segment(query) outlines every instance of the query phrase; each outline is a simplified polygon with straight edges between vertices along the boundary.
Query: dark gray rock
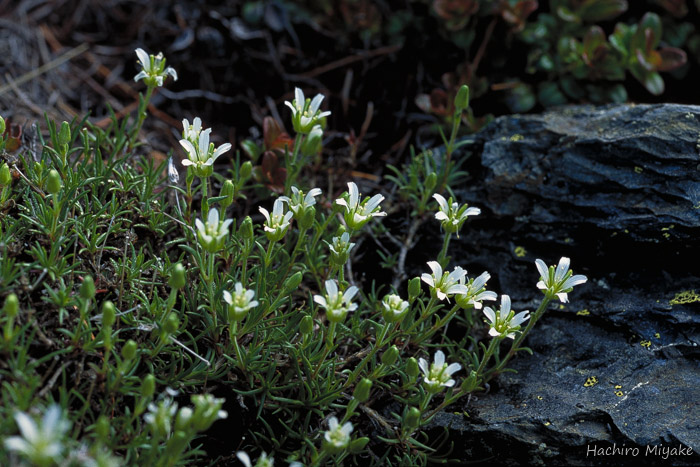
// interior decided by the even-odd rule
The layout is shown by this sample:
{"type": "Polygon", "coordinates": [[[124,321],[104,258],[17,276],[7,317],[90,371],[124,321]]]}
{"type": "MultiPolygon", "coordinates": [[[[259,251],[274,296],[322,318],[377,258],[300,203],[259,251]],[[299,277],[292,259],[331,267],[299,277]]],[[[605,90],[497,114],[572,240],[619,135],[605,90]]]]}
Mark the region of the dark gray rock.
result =
{"type": "Polygon", "coordinates": [[[490,393],[481,394],[435,418],[434,427],[450,426],[455,448],[452,457],[488,464],[597,465],[700,465],[700,346],[700,178],[698,144],[700,133],[700,107],[673,105],[578,107],[549,111],[540,115],[502,117],[473,137],[472,156],[465,165],[474,179],[465,188],[456,191],[457,199],[482,208],[482,215],[469,221],[451,251],[454,261],[476,274],[487,269],[493,276],[489,289],[512,295],[515,310],[536,309],[542,294],[534,287],[539,275],[533,263],[538,257],[554,265],[562,255],[571,257],[573,272],[586,274],[590,281],[570,294],[571,304],[552,306],[525,342],[535,354],[520,354],[510,365],[519,373],[504,373],[491,383],[490,393]],[[614,455],[594,455],[590,449],[617,448],[614,455]],[[665,448],[684,448],[679,456],[665,456],[665,448]]]}

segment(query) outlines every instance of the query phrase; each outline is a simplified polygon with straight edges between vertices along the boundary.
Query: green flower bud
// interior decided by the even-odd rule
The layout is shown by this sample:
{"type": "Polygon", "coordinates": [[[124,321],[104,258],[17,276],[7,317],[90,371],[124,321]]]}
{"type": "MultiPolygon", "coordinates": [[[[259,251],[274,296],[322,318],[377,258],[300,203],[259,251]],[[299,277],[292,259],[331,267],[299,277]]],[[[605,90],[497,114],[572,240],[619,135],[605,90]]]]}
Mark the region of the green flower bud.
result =
{"type": "Polygon", "coordinates": [[[303,274],[301,271],[297,271],[297,272],[285,280],[283,287],[285,295],[292,292],[297,289],[301,282],[303,278],[303,274]]]}
{"type": "Polygon", "coordinates": [[[0,118],[0,136],[1,138],[6,129],[6,124],[4,119],[1,115],[0,118]]]}
{"type": "Polygon", "coordinates": [[[220,201],[221,209],[223,213],[233,203],[234,199],[235,191],[235,187],[233,181],[229,179],[226,179],[223,184],[220,191],[219,196],[226,197],[226,198],[220,201]]]}
{"type": "Polygon", "coordinates": [[[403,420],[403,424],[407,429],[413,430],[419,427],[421,419],[421,414],[420,410],[414,407],[410,407],[406,413],[403,420]]]}
{"type": "Polygon", "coordinates": [[[419,276],[409,280],[408,286],[409,302],[413,302],[421,293],[421,282],[419,276]]]}
{"type": "Polygon", "coordinates": [[[301,153],[305,156],[314,156],[320,152],[322,148],[323,131],[320,125],[316,125],[304,140],[301,145],[301,153]]]}
{"type": "Polygon", "coordinates": [[[174,427],[176,431],[180,431],[185,432],[189,431],[191,419],[192,419],[193,411],[190,407],[184,407],[179,410],[177,415],[174,427]]]}
{"type": "Polygon", "coordinates": [[[133,340],[129,339],[122,348],[121,352],[122,358],[126,361],[130,361],[134,359],[136,355],[138,347],[137,343],[133,340]]]}
{"type": "Polygon", "coordinates": [[[411,378],[415,378],[420,374],[420,370],[418,362],[414,357],[410,357],[407,361],[406,368],[406,374],[411,378]]]}
{"type": "Polygon", "coordinates": [[[148,374],[142,381],[140,391],[142,397],[150,398],[154,394],[156,385],[156,380],[154,374],[148,374]]]}
{"type": "Polygon", "coordinates": [[[427,177],[425,181],[425,187],[428,192],[432,192],[435,188],[437,184],[437,177],[438,179],[436,172],[431,172],[427,177]]]}
{"type": "Polygon", "coordinates": [[[387,365],[393,365],[397,360],[399,356],[399,349],[394,345],[382,354],[381,360],[382,364],[387,365]]]}
{"type": "Polygon", "coordinates": [[[186,272],[184,266],[180,263],[176,263],[173,267],[168,281],[168,285],[172,288],[178,290],[183,288],[186,284],[186,272]]]}
{"type": "Polygon", "coordinates": [[[302,319],[300,323],[299,328],[302,334],[307,335],[305,334],[310,334],[313,330],[314,323],[312,317],[308,315],[307,315],[302,318],[302,319]]]}
{"type": "Polygon", "coordinates": [[[61,178],[59,174],[55,169],[51,169],[48,175],[46,184],[46,188],[49,193],[55,195],[61,191],[62,186],[62,182],[61,178]]]}
{"type": "Polygon", "coordinates": [[[168,334],[174,334],[179,329],[180,323],[177,314],[172,311],[167,317],[163,325],[163,330],[168,334]]]}
{"type": "Polygon", "coordinates": [[[469,376],[463,382],[461,387],[462,391],[469,393],[477,389],[478,385],[478,379],[477,374],[473,369],[469,376]]]}
{"type": "Polygon", "coordinates": [[[11,292],[5,299],[3,308],[3,312],[9,316],[10,318],[14,318],[18,314],[19,310],[19,301],[17,295],[11,292]]]}
{"type": "Polygon", "coordinates": [[[116,312],[114,304],[110,301],[105,301],[102,307],[102,325],[105,327],[111,327],[115,323],[116,317],[116,312]]]}
{"type": "Polygon", "coordinates": [[[366,378],[362,378],[357,384],[354,391],[353,396],[356,400],[360,402],[364,402],[369,399],[371,387],[372,387],[372,381],[366,378]]]}
{"type": "Polygon", "coordinates": [[[316,211],[313,206],[309,207],[304,211],[299,223],[300,227],[303,229],[310,229],[313,225],[315,219],[316,211]]]}
{"type": "Polygon", "coordinates": [[[79,294],[82,299],[88,300],[94,298],[95,294],[95,286],[93,278],[88,274],[83,280],[79,290],[79,294]]]}
{"type": "Polygon", "coordinates": [[[67,121],[63,121],[58,135],[58,141],[59,145],[68,145],[71,140],[71,132],[70,125],[67,121]]]}
{"type": "Polygon", "coordinates": [[[239,172],[239,184],[241,184],[245,182],[245,181],[249,179],[252,173],[252,163],[249,161],[245,161],[241,166],[239,172]]]}
{"type": "Polygon", "coordinates": [[[469,87],[466,85],[462,85],[459,90],[455,98],[454,103],[456,111],[460,112],[469,107],[469,102],[470,96],[469,87]]]}
{"type": "Polygon", "coordinates": [[[254,237],[253,224],[252,220],[250,216],[246,216],[241,224],[239,228],[239,236],[246,240],[252,240],[254,237]]]}
{"type": "Polygon", "coordinates": [[[0,167],[0,187],[8,186],[12,183],[12,179],[9,167],[7,163],[3,163],[0,167]]]}
{"type": "Polygon", "coordinates": [[[359,453],[364,450],[365,446],[369,443],[369,437],[361,437],[351,441],[347,448],[350,453],[354,454],[359,453]]]}
{"type": "Polygon", "coordinates": [[[95,432],[100,439],[105,440],[110,437],[110,419],[105,415],[100,415],[95,424],[94,429],[95,432]]]}

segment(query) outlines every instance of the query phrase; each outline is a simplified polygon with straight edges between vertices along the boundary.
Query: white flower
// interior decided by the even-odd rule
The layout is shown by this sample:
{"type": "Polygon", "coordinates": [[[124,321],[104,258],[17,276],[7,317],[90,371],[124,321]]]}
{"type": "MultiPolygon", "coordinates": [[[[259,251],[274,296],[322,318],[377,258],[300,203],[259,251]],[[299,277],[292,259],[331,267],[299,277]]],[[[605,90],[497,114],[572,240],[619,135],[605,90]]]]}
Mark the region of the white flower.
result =
{"type": "Polygon", "coordinates": [[[515,338],[515,331],[520,330],[520,325],[529,318],[529,311],[524,311],[517,314],[511,310],[511,298],[507,295],[501,295],[501,308],[496,312],[489,307],[485,307],[483,312],[487,318],[490,329],[489,334],[494,337],[499,336],[502,338],[507,337],[513,339],[515,338]]]}
{"type": "Polygon", "coordinates": [[[319,123],[321,119],[331,114],[330,111],[320,112],[320,105],[324,98],[323,94],[317,94],[309,103],[306,99],[302,90],[298,86],[295,90],[295,98],[293,102],[285,101],[285,103],[292,111],[292,120],[294,129],[297,133],[308,134],[315,125],[319,123]]]}
{"type": "Polygon", "coordinates": [[[466,309],[470,308],[481,309],[483,300],[496,300],[498,295],[494,292],[485,290],[486,283],[491,277],[488,272],[483,272],[481,275],[474,279],[469,279],[465,285],[466,276],[461,278],[460,279],[459,283],[466,286],[467,292],[463,294],[459,294],[455,295],[455,301],[460,307],[466,309]]]}
{"type": "Polygon", "coordinates": [[[214,397],[212,394],[205,394],[203,395],[193,395],[191,399],[195,406],[192,417],[192,424],[195,429],[200,432],[207,431],[216,420],[228,418],[228,413],[224,410],[220,410],[226,399],[214,397]]]}
{"type": "Polygon", "coordinates": [[[464,294],[468,292],[468,288],[464,285],[459,283],[466,275],[466,271],[458,266],[451,273],[443,272],[442,268],[438,262],[431,261],[427,263],[432,271],[432,276],[424,272],[421,276],[421,280],[426,283],[431,287],[431,293],[435,294],[439,300],[443,300],[453,294],[464,294]]]}
{"type": "Polygon", "coordinates": [[[351,441],[351,434],[353,430],[352,423],[348,422],[340,426],[337,418],[334,416],[329,418],[328,424],[329,428],[324,435],[324,446],[326,450],[332,453],[337,453],[342,451],[348,447],[351,441]]]}
{"type": "Polygon", "coordinates": [[[217,158],[231,149],[231,144],[227,143],[223,144],[217,148],[210,141],[210,137],[211,129],[201,130],[201,120],[196,118],[193,126],[189,126],[187,119],[183,120],[183,135],[187,133],[187,137],[179,141],[181,145],[187,153],[187,158],[182,161],[182,165],[187,167],[192,166],[196,175],[202,178],[210,176],[213,171],[213,164],[217,158]]]}
{"type": "Polygon", "coordinates": [[[249,310],[257,306],[259,301],[253,300],[255,293],[253,290],[244,289],[241,283],[237,282],[234,287],[234,293],[232,294],[228,291],[224,290],[223,295],[224,300],[228,305],[229,320],[236,321],[243,319],[249,310]]]}
{"type": "Polygon", "coordinates": [[[383,298],[382,305],[384,309],[383,314],[384,320],[390,323],[400,321],[404,316],[408,309],[409,305],[408,301],[403,300],[399,295],[393,294],[388,294],[383,298]]]}
{"type": "Polygon", "coordinates": [[[284,212],[284,207],[283,200],[279,199],[274,200],[272,213],[270,213],[264,208],[259,206],[259,211],[262,213],[266,220],[264,224],[264,230],[267,237],[271,242],[275,242],[281,240],[290,226],[290,221],[293,215],[293,211],[284,212]]]}
{"type": "Polygon", "coordinates": [[[569,270],[570,263],[570,259],[562,256],[555,270],[554,266],[547,267],[545,263],[538,258],[535,262],[540,275],[540,280],[537,284],[538,288],[543,290],[545,294],[551,298],[556,295],[562,303],[568,302],[568,297],[567,293],[571,291],[574,286],[587,282],[587,277],[583,275],[576,275],[572,276],[572,271],[569,270]]]}
{"type": "MultiPolygon", "coordinates": [[[[268,456],[266,452],[262,452],[260,456],[254,465],[254,467],[274,467],[274,459],[268,456]]],[[[242,451],[237,451],[236,455],[241,462],[246,467],[253,467],[249,456],[246,452],[242,451]]]]}
{"type": "Polygon", "coordinates": [[[428,368],[428,362],[422,358],[419,359],[419,366],[424,376],[424,383],[428,391],[432,393],[436,393],[442,390],[442,387],[453,387],[455,384],[455,380],[451,379],[452,374],[462,369],[461,364],[455,363],[448,365],[445,361],[445,355],[440,349],[435,353],[433,363],[428,368]]]}
{"type": "Polygon", "coordinates": [[[328,320],[332,322],[342,322],[349,311],[353,311],[359,306],[351,302],[352,298],[358,293],[358,288],[354,286],[349,287],[343,294],[340,294],[335,280],[330,279],[325,281],[325,286],[326,292],[325,296],[317,295],[313,297],[314,301],[326,310],[328,320]]]}
{"type": "Polygon", "coordinates": [[[469,207],[466,204],[460,207],[457,202],[453,202],[451,197],[448,202],[444,197],[436,193],[432,196],[438,203],[439,207],[439,211],[435,214],[435,218],[441,221],[441,223],[445,231],[449,233],[456,233],[459,238],[459,231],[469,216],[479,215],[481,212],[479,208],[469,207]]]}
{"type": "Polygon", "coordinates": [[[188,119],[183,119],[183,131],[182,135],[184,139],[194,143],[198,141],[200,135],[202,130],[202,122],[199,117],[195,117],[192,125],[190,125],[188,119]]]}
{"type": "Polygon", "coordinates": [[[349,253],[356,244],[350,242],[350,236],[348,232],[344,232],[340,237],[332,237],[332,243],[328,244],[331,251],[331,261],[337,266],[344,266],[347,262],[349,257],[349,253]]]}
{"type": "Polygon", "coordinates": [[[296,187],[291,186],[292,194],[291,198],[284,196],[280,196],[279,199],[283,202],[288,203],[290,210],[294,213],[294,217],[298,220],[303,216],[307,209],[315,205],[316,203],[315,197],[321,195],[322,192],[320,188],[312,188],[304,197],[304,193],[296,187]]]}
{"type": "Polygon", "coordinates": [[[336,199],[335,203],[345,207],[346,211],[344,218],[349,228],[353,230],[359,230],[373,217],[377,217],[386,216],[386,212],[382,212],[379,204],[384,200],[384,196],[378,194],[366,199],[362,201],[357,185],[353,182],[348,182],[348,200],[341,198],[336,199]]]}
{"type": "Polygon", "coordinates": [[[142,69],[134,78],[134,82],[143,79],[148,86],[162,86],[165,76],[166,78],[169,74],[176,82],[178,78],[176,71],[171,67],[166,67],[165,65],[166,61],[162,53],[155,55],[150,55],[140,48],[137,48],[135,51],[138,57],[142,69]]]}
{"type": "Polygon", "coordinates": [[[29,459],[32,464],[39,465],[51,465],[64,449],[62,441],[66,431],[70,428],[70,424],[63,416],[60,406],[52,405],[47,410],[38,426],[31,417],[23,412],[16,412],[15,419],[22,436],[12,436],[5,439],[4,445],[7,450],[17,452],[29,459]]]}
{"type": "Polygon", "coordinates": [[[212,207],[209,212],[206,224],[199,219],[195,219],[195,225],[197,229],[197,233],[200,243],[205,250],[213,253],[223,248],[225,243],[226,237],[229,232],[229,226],[234,220],[228,219],[220,223],[218,210],[212,207]]]}
{"type": "Polygon", "coordinates": [[[158,404],[151,402],[148,406],[148,413],[144,414],[144,419],[149,426],[152,432],[157,437],[162,438],[166,438],[170,437],[174,414],[177,412],[178,404],[173,402],[170,398],[162,399],[158,404]]]}

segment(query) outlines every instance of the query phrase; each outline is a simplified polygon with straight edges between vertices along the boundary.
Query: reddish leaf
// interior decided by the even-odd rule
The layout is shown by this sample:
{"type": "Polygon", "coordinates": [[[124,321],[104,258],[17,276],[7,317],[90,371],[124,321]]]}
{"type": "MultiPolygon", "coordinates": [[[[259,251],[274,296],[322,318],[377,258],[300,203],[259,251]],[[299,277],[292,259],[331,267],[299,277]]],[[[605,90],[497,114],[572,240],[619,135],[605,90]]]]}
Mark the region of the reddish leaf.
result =
{"type": "Polygon", "coordinates": [[[660,62],[657,68],[658,71],[669,71],[677,68],[683,65],[687,62],[687,56],[684,50],[672,47],[666,47],[659,49],[658,53],[660,56],[660,62]]]}

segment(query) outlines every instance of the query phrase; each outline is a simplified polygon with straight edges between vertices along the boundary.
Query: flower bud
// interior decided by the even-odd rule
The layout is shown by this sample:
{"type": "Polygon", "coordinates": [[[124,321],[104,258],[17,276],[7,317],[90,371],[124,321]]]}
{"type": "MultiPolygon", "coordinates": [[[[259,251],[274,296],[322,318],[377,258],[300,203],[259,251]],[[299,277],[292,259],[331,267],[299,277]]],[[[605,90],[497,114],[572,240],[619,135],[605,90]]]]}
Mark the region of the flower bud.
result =
{"type": "Polygon", "coordinates": [[[409,300],[411,303],[420,295],[421,291],[421,285],[419,276],[409,280],[408,288],[409,300]]]}
{"type": "Polygon", "coordinates": [[[407,361],[406,368],[406,374],[411,378],[415,378],[420,374],[420,370],[418,362],[414,357],[410,357],[407,361]]]}
{"type": "Polygon", "coordinates": [[[313,326],[314,324],[313,319],[311,316],[307,315],[302,318],[302,319],[300,323],[299,328],[302,334],[307,335],[305,334],[310,334],[313,330],[313,326]]]}
{"type": "Polygon", "coordinates": [[[55,169],[51,169],[48,175],[46,185],[47,191],[51,194],[55,195],[55,194],[59,193],[62,187],[62,182],[61,178],[59,174],[55,169]]]}
{"type": "Polygon", "coordinates": [[[469,102],[470,96],[469,87],[466,85],[462,85],[459,90],[455,98],[454,103],[456,111],[461,112],[465,109],[469,107],[469,102]]]}
{"type": "Polygon", "coordinates": [[[297,289],[301,282],[303,277],[303,273],[301,271],[297,271],[297,272],[285,280],[283,287],[284,291],[284,294],[288,294],[292,292],[297,289]]]}
{"type": "Polygon", "coordinates": [[[111,301],[105,301],[102,307],[102,325],[105,327],[111,327],[115,323],[116,317],[116,311],[114,305],[111,301]]]}
{"type": "Polygon", "coordinates": [[[178,290],[183,288],[186,284],[186,272],[184,266],[180,263],[176,263],[173,267],[168,281],[168,285],[172,288],[178,290]]]}
{"type": "Polygon", "coordinates": [[[105,440],[109,437],[110,433],[110,419],[105,415],[100,415],[95,424],[94,430],[97,435],[100,439],[105,440]]]}
{"type": "Polygon", "coordinates": [[[362,378],[357,384],[354,391],[353,396],[356,400],[360,402],[364,402],[369,399],[371,387],[372,387],[372,381],[366,378],[362,378]]]}
{"type": "Polygon", "coordinates": [[[477,389],[478,385],[478,381],[477,374],[473,369],[467,379],[466,378],[463,382],[461,387],[462,391],[468,393],[472,392],[477,389]]]}
{"type": "Polygon", "coordinates": [[[399,349],[394,345],[384,352],[381,358],[381,363],[385,365],[393,365],[397,360],[399,356],[399,349]]]}
{"type": "Polygon", "coordinates": [[[3,308],[3,312],[9,316],[10,318],[14,318],[18,313],[19,309],[19,301],[17,295],[11,292],[5,299],[3,308]]]}
{"type": "Polygon", "coordinates": [[[0,136],[1,138],[6,129],[6,124],[4,119],[1,115],[0,118],[0,136]]]}
{"type": "Polygon", "coordinates": [[[8,186],[12,183],[12,179],[9,167],[7,163],[3,163],[0,167],[0,187],[8,186]]]}
{"type": "Polygon", "coordinates": [[[433,171],[426,177],[425,184],[426,191],[431,192],[434,190],[437,184],[437,176],[436,172],[433,171]]]}
{"type": "Polygon", "coordinates": [[[412,430],[418,428],[420,425],[421,414],[420,410],[415,407],[410,407],[406,413],[403,420],[403,425],[407,428],[412,430]]]}
{"type": "Polygon", "coordinates": [[[221,208],[223,213],[234,201],[235,187],[233,181],[229,179],[226,179],[223,184],[220,191],[219,196],[226,197],[226,198],[220,201],[221,208]]]}
{"type": "Polygon", "coordinates": [[[148,374],[142,381],[140,391],[142,397],[150,398],[154,394],[156,385],[156,380],[154,374],[148,374]]]}
{"type": "Polygon", "coordinates": [[[122,358],[126,361],[130,361],[134,359],[136,355],[138,347],[137,343],[133,340],[129,339],[122,348],[121,352],[122,358]]]}
{"type": "Polygon", "coordinates": [[[250,216],[246,216],[240,226],[238,235],[245,240],[252,240],[254,237],[253,227],[253,223],[250,216]]]}
{"type": "Polygon", "coordinates": [[[239,172],[239,184],[243,184],[245,181],[249,179],[252,173],[252,163],[249,161],[245,161],[241,166],[239,172]]]}
{"type": "Polygon", "coordinates": [[[60,129],[58,135],[58,143],[62,146],[66,146],[70,143],[71,139],[71,132],[70,125],[67,121],[63,121],[60,129]]]}
{"type": "Polygon", "coordinates": [[[315,219],[316,212],[315,208],[312,206],[304,210],[304,211],[299,223],[300,227],[305,230],[312,227],[315,219]]]}
{"type": "Polygon", "coordinates": [[[88,300],[94,298],[95,294],[95,286],[93,278],[88,274],[83,280],[79,290],[79,294],[82,299],[88,300]]]}
{"type": "Polygon", "coordinates": [[[177,314],[172,311],[167,317],[163,325],[163,330],[168,334],[174,334],[179,329],[180,323],[177,314]]]}
{"type": "Polygon", "coordinates": [[[353,454],[360,453],[365,447],[369,441],[369,437],[361,437],[351,441],[347,448],[349,452],[353,454]]]}
{"type": "Polygon", "coordinates": [[[177,415],[174,427],[176,431],[188,432],[190,425],[191,418],[192,420],[193,410],[189,407],[182,407],[179,411],[177,415]]]}
{"type": "Polygon", "coordinates": [[[311,131],[301,144],[301,153],[305,156],[314,156],[320,152],[322,148],[323,131],[320,125],[315,125],[311,131]]]}

